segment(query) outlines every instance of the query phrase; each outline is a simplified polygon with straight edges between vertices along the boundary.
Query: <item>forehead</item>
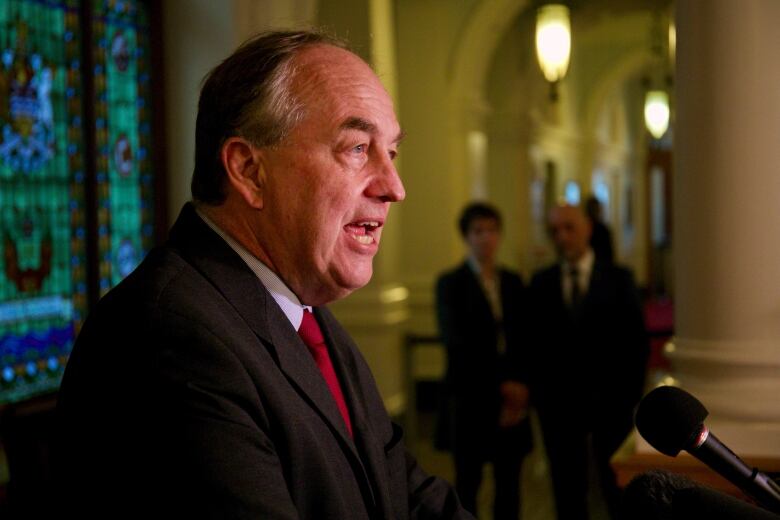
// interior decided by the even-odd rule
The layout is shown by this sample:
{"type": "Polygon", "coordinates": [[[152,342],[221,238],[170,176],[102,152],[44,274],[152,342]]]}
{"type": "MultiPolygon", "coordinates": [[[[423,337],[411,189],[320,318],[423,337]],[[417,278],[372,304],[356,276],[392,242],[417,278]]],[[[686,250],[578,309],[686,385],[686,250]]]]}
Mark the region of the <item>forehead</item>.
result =
{"type": "Polygon", "coordinates": [[[585,222],[583,213],[576,208],[570,207],[560,207],[553,210],[550,219],[550,225],[555,226],[578,227],[585,222]]]}
{"type": "Polygon", "coordinates": [[[480,215],[472,218],[468,224],[468,229],[471,230],[477,228],[496,228],[500,225],[497,219],[493,217],[480,215]]]}
{"type": "Polygon", "coordinates": [[[351,52],[344,49],[323,44],[310,47],[300,52],[295,58],[293,64],[295,71],[292,83],[292,88],[296,96],[304,105],[307,116],[326,117],[341,124],[351,118],[366,120],[389,132],[398,132],[398,124],[395,117],[392,101],[376,75],[364,61],[351,52]]]}

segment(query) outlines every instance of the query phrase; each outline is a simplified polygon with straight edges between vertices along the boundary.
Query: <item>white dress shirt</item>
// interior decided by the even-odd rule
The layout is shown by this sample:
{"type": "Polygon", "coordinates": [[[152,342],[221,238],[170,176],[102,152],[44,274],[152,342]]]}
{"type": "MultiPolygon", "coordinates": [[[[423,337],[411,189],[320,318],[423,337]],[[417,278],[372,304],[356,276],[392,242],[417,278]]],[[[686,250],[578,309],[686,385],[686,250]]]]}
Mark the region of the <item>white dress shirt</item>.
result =
{"type": "Polygon", "coordinates": [[[275,273],[239,243],[221,229],[202,212],[196,208],[197,213],[203,221],[223,239],[244,261],[255,274],[280,307],[296,331],[300,328],[303,318],[304,309],[311,311],[312,307],[302,304],[298,298],[275,273]]]}
{"type": "Polygon", "coordinates": [[[479,262],[469,255],[467,262],[479,281],[483,292],[489,304],[494,320],[498,326],[497,351],[500,355],[506,353],[506,339],[503,327],[503,315],[500,285],[500,275],[498,266],[495,268],[493,277],[489,278],[485,276],[479,262]]]}
{"type": "Polygon", "coordinates": [[[595,259],[595,255],[592,249],[588,248],[586,252],[577,262],[573,264],[566,261],[562,261],[561,268],[562,295],[565,303],[570,305],[572,302],[572,278],[570,275],[572,268],[576,268],[577,272],[577,282],[580,296],[584,297],[587,293],[592,272],[595,259]]]}

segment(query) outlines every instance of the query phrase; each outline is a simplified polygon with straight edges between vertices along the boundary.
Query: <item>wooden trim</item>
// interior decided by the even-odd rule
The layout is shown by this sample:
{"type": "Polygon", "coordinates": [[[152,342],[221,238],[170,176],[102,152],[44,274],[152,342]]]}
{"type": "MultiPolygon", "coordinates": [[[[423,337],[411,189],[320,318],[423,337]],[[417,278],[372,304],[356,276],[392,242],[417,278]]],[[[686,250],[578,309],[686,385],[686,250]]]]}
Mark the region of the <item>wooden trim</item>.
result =
{"type": "Polygon", "coordinates": [[[82,100],[82,124],[84,178],[86,223],[86,266],[87,288],[87,309],[91,310],[100,298],[99,284],[100,274],[98,223],[97,163],[95,110],[94,65],[93,47],[92,12],[93,6],[91,0],[84,0],[80,5],[79,19],[80,23],[81,64],[82,100]]]}
{"type": "MultiPolygon", "coordinates": [[[[618,484],[621,488],[626,486],[636,475],[655,469],[662,470],[687,477],[693,481],[729,495],[749,500],[743,492],[726,479],[692,456],[684,453],[674,458],[654,453],[638,453],[624,459],[613,460],[612,465],[617,477],[618,484]]],[[[765,473],[775,473],[780,472],[780,458],[762,457],[744,457],[743,459],[749,466],[758,468],[765,473]]]]}
{"type": "Polygon", "coordinates": [[[162,2],[148,0],[144,2],[147,7],[150,25],[150,33],[149,37],[151,56],[150,66],[152,106],[152,166],[154,174],[155,222],[155,244],[162,244],[167,237],[168,227],[168,207],[167,200],[168,190],[167,183],[165,109],[163,34],[163,17],[162,2]]]}

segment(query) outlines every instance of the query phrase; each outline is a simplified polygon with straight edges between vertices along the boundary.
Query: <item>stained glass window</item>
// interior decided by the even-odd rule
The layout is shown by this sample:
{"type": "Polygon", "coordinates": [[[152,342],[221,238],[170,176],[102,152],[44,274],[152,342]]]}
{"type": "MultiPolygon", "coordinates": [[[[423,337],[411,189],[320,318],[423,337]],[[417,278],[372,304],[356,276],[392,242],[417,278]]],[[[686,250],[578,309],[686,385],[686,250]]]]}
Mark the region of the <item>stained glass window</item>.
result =
{"type": "Polygon", "coordinates": [[[78,326],[86,310],[85,235],[81,116],[80,48],[77,7],[73,1],[11,2],[0,3],[0,44],[2,56],[0,71],[0,221],[3,253],[0,264],[0,401],[13,401],[56,387],[78,326]]]}
{"type": "Polygon", "coordinates": [[[14,402],[57,389],[66,361],[89,304],[130,273],[151,246],[153,237],[152,172],[149,149],[151,141],[148,23],[144,3],[124,0],[95,0],[85,6],[83,0],[1,0],[0,5],[0,403],[14,402]],[[88,92],[94,92],[94,101],[84,102],[88,92]],[[96,237],[95,247],[88,248],[88,241],[96,237]],[[81,35],[92,34],[88,42],[81,35]]]}
{"type": "Polygon", "coordinates": [[[132,271],[151,246],[153,237],[152,192],[153,187],[149,152],[151,128],[148,103],[149,98],[148,21],[145,12],[137,2],[105,0],[94,4],[93,35],[96,42],[94,49],[94,64],[97,152],[98,221],[101,295],[132,271]]]}

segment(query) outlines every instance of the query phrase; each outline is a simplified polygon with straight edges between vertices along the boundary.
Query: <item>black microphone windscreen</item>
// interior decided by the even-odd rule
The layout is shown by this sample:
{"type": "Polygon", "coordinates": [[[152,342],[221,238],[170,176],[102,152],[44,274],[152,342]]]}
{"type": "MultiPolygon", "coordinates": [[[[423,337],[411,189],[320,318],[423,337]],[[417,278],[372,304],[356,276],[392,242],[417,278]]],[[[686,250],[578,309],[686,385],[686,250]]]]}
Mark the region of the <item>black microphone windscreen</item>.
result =
{"type": "Polygon", "coordinates": [[[683,449],[693,448],[696,438],[699,434],[703,423],[708,414],[706,408],[692,395],[679,388],[668,386],[662,386],[651,391],[640,401],[636,414],[635,423],[639,432],[648,443],[661,453],[674,457],[683,449]]]}
{"type": "Polygon", "coordinates": [[[626,520],[671,520],[673,516],[673,502],[676,494],[681,490],[697,486],[694,482],[683,476],[663,470],[655,469],[639,474],[628,483],[623,491],[622,497],[620,518],[626,520]]]}
{"type": "Polygon", "coordinates": [[[692,487],[678,491],[673,498],[673,520],[705,518],[709,520],[780,520],[780,516],[760,508],[737,498],[703,487],[692,487]]]}

